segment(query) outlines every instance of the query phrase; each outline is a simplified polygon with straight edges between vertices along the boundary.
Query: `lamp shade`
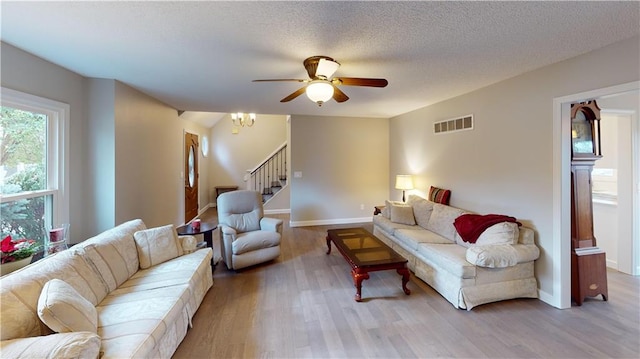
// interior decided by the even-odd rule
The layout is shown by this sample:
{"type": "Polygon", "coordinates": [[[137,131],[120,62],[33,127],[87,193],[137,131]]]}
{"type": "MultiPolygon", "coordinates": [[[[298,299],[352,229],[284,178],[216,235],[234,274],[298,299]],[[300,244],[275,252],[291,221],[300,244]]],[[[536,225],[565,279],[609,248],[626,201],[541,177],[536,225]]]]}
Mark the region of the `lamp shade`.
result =
{"type": "Polygon", "coordinates": [[[335,72],[339,67],[340,65],[339,63],[327,59],[321,58],[318,63],[318,65],[316,71],[316,76],[318,77],[322,76],[325,79],[329,79],[335,72]]]}
{"type": "Polygon", "coordinates": [[[327,101],[333,97],[334,90],[333,86],[329,81],[325,80],[312,80],[306,88],[306,94],[309,99],[321,105],[323,103],[327,101]]]}
{"type": "Polygon", "coordinates": [[[412,176],[410,175],[397,175],[396,178],[396,182],[395,187],[396,189],[407,190],[413,189],[413,183],[412,176]]]}

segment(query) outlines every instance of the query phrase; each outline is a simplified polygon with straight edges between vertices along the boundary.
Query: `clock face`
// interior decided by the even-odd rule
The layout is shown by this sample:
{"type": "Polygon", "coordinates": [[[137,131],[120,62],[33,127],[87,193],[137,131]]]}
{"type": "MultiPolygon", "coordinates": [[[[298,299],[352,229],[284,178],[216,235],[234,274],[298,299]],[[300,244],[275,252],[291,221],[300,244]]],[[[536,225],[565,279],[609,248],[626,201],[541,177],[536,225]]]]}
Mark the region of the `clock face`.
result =
{"type": "Polygon", "coordinates": [[[572,143],[573,153],[586,153],[584,154],[594,153],[592,130],[591,122],[587,120],[587,119],[582,111],[578,111],[575,118],[572,121],[572,143]]]}

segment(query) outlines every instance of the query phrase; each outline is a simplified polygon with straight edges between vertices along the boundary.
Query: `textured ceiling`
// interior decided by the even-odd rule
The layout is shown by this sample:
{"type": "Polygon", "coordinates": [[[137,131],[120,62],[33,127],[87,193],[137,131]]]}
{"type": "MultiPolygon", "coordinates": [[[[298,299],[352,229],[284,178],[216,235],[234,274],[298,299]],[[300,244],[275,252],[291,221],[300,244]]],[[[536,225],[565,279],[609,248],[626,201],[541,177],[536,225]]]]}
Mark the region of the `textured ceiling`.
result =
{"type": "Polygon", "coordinates": [[[392,117],[640,34],[640,2],[630,2],[21,2],[1,1],[1,40],[87,77],[117,79],[180,110],[207,112],[254,112],[268,114],[296,114],[342,116],[392,117]],[[276,78],[307,78],[302,60],[313,55],[331,56],[342,64],[335,76],[387,78],[390,84],[385,88],[340,87],[351,99],[341,105],[331,100],[320,108],[303,96],[284,104],[278,101],[300,87],[298,82],[251,83],[253,79],[276,78]]]}

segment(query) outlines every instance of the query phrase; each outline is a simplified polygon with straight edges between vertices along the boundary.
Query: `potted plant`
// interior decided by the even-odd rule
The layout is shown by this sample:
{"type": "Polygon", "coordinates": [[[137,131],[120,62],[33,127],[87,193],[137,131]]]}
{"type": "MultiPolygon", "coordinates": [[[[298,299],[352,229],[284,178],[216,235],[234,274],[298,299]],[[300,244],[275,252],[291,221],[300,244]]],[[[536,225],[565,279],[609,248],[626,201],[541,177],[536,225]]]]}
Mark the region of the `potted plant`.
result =
{"type": "Polygon", "coordinates": [[[28,239],[12,240],[11,236],[6,236],[0,243],[1,250],[0,265],[0,271],[2,275],[4,275],[30,264],[33,256],[38,251],[38,246],[34,240],[28,239]]]}

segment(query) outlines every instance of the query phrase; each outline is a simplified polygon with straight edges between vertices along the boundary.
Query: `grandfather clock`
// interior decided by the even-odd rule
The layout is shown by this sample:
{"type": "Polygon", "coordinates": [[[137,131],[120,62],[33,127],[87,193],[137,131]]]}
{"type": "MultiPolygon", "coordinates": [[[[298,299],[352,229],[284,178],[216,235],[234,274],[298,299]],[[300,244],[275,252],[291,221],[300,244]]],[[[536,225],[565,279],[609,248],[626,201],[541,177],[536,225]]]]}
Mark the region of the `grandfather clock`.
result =
{"type": "Polygon", "coordinates": [[[607,301],[606,256],[604,251],[597,247],[593,226],[593,214],[591,173],[596,160],[601,159],[600,134],[600,109],[595,100],[581,103],[575,103],[571,105],[571,144],[572,150],[571,173],[571,233],[572,249],[571,253],[572,273],[572,296],[578,306],[582,305],[584,298],[602,295],[603,300],[607,301]]]}

